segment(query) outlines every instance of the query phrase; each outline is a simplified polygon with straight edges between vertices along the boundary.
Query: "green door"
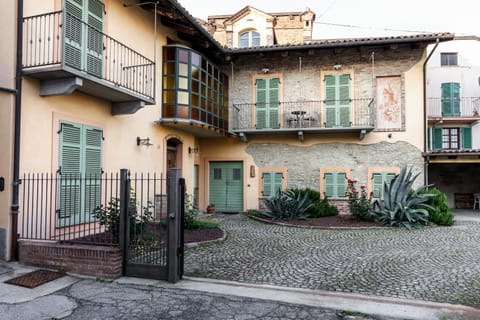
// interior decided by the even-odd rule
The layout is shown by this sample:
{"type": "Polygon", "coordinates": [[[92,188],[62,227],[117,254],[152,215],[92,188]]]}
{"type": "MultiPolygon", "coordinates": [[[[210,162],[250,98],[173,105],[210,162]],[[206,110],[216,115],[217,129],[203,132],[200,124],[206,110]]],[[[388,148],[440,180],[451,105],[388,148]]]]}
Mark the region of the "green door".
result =
{"type": "Polygon", "coordinates": [[[218,212],[238,212],[243,211],[243,162],[210,162],[209,187],[209,204],[215,205],[215,210],[218,212]]]}

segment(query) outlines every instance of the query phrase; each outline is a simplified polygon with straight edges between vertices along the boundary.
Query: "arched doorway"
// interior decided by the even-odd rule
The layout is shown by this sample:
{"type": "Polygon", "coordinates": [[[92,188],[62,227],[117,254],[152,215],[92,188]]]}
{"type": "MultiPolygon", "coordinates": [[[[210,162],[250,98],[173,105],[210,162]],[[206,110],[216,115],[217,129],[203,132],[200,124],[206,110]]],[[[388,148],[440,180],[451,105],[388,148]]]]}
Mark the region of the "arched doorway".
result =
{"type": "Polygon", "coordinates": [[[175,168],[176,169],[182,169],[182,143],[179,139],[175,138],[169,138],[167,141],[167,158],[166,156],[167,162],[167,170],[175,168]]]}

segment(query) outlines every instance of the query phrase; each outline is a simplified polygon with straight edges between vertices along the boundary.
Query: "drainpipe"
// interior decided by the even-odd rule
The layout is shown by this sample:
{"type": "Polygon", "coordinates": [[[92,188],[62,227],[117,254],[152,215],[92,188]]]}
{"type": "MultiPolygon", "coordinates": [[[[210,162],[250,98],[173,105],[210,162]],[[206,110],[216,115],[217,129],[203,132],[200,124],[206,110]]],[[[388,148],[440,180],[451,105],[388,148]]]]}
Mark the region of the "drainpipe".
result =
{"type": "MultiPolygon", "coordinates": [[[[424,154],[427,154],[428,149],[427,142],[427,101],[426,92],[427,80],[426,73],[427,64],[429,60],[438,46],[439,44],[439,38],[437,38],[436,43],[434,47],[427,57],[423,64],[423,107],[424,105],[423,111],[424,121],[423,125],[424,139],[424,154]]],[[[424,161],[424,185],[428,185],[428,167],[429,157],[427,156],[424,161]]]]}
{"type": "Polygon", "coordinates": [[[17,5],[17,44],[15,88],[16,92],[15,103],[14,141],[13,162],[13,175],[11,213],[11,230],[10,234],[11,238],[10,255],[10,260],[14,261],[18,260],[17,240],[18,226],[19,196],[19,188],[20,180],[19,176],[20,156],[20,143],[21,121],[21,108],[22,86],[22,64],[23,48],[22,44],[23,34],[23,0],[18,0],[17,5]]]}

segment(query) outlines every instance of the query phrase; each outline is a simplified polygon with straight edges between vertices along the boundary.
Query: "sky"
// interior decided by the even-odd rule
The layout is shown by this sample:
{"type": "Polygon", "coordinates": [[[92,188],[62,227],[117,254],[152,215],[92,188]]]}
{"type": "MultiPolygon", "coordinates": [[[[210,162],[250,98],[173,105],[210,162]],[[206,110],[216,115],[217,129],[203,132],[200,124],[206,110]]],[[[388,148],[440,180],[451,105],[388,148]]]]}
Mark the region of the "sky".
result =
{"type": "Polygon", "coordinates": [[[386,0],[299,0],[293,1],[275,0],[179,0],[177,1],[194,16],[207,20],[208,15],[232,14],[249,5],[266,12],[303,12],[307,7],[316,13],[313,38],[318,39],[359,37],[411,35],[417,33],[453,32],[457,35],[475,35],[480,36],[480,0],[458,0],[454,1],[440,0],[402,0],[398,1],[386,0]]]}

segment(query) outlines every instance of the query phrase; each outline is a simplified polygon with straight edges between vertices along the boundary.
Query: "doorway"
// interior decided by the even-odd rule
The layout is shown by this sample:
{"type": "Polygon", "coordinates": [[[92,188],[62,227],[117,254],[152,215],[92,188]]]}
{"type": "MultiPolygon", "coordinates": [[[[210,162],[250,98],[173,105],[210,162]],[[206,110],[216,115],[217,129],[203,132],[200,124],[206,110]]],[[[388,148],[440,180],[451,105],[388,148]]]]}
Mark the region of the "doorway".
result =
{"type": "Polygon", "coordinates": [[[210,162],[209,179],[209,204],[213,204],[217,212],[230,212],[230,213],[243,211],[243,162],[229,161],[227,162],[210,162]]]}

